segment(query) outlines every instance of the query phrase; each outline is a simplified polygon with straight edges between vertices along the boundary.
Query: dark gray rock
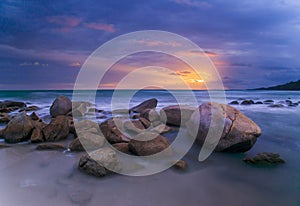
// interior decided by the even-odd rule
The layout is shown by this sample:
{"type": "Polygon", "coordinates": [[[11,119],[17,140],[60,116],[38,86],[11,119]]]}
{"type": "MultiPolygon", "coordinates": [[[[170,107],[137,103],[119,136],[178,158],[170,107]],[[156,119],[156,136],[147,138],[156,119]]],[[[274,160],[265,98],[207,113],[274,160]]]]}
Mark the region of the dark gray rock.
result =
{"type": "Polygon", "coordinates": [[[258,154],[253,157],[244,158],[243,161],[250,164],[261,165],[274,165],[281,164],[285,163],[285,160],[282,159],[279,154],[275,153],[263,152],[258,154]]]}
{"type": "Polygon", "coordinates": [[[135,112],[140,113],[144,110],[148,109],[152,109],[156,108],[158,101],[157,99],[153,98],[148,100],[147,100],[138,105],[131,108],[130,111],[131,111],[135,112]]]}

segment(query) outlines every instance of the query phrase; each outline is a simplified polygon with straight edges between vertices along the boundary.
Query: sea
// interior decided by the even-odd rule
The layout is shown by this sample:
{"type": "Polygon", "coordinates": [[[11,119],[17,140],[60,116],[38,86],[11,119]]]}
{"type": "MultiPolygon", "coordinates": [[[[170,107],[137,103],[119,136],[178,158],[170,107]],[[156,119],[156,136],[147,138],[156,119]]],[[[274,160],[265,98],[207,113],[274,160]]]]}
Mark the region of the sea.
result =
{"type": "MultiPolygon", "coordinates": [[[[300,206],[300,105],[292,107],[286,104],[286,100],[296,103],[300,102],[300,91],[231,90],[224,92],[226,99],[220,98],[220,102],[229,103],[233,101],[253,100],[254,102],[272,100],[285,106],[278,108],[272,107],[268,104],[231,105],[244,113],[261,127],[263,133],[250,151],[240,154],[214,153],[206,160],[200,163],[197,159],[200,148],[195,144],[184,158],[190,167],[183,172],[171,168],[158,174],[141,177],[133,177],[113,174],[103,178],[97,178],[83,174],[76,169],[81,153],[76,153],[53,151],[36,151],[33,145],[28,143],[17,144],[5,149],[0,149],[0,187],[1,205],[23,205],[27,206],[44,205],[113,205],[132,206],[139,205],[178,206],[187,205],[191,206],[208,205],[288,205],[300,206]],[[245,157],[252,156],[261,152],[277,152],[287,162],[281,165],[264,167],[249,165],[241,161],[245,157]]],[[[92,103],[93,107],[103,111],[96,120],[100,122],[110,117],[110,112],[114,109],[123,109],[121,102],[128,102],[129,108],[151,98],[156,98],[158,102],[157,109],[176,104],[178,99],[188,106],[191,102],[190,91],[176,90],[172,91],[158,90],[142,90],[135,92],[125,90],[114,97],[114,90],[99,90],[90,94],[85,100],[92,103]],[[116,102],[116,108],[112,108],[112,101],[116,102]]],[[[68,90],[37,90],[35,91],[0,91],[0,101],[11,100],[25,102],[28,106],[35,105],[41,108],[35,112],[46,121],[50,121],[49,110],[52,103],[57,96],[63,95],[76,100],[74,91],[68,90]]],[[[198,104],[210,101],[210,94],[206,91],[191,91],[198,104]]],[[[82,91],[75,93],[84,95],[90,91],[82,91]]],[[[1,127],[6,127],[2,122],[1,127]]]]}

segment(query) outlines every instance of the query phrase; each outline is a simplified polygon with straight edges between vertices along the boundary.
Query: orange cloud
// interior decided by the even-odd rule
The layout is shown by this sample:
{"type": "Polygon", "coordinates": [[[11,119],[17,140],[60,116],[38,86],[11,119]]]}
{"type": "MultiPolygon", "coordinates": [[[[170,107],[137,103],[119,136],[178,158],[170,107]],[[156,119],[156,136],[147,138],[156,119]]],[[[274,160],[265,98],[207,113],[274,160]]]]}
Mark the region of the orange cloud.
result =
{"type": "Polygon", "coordinates": [[[77,26],[78,26],[81,21],[81,18],[79,18],[71,16],[53,16],[49,17],[46,17],[46,20],[50,23],[56,24],[61,26],[65,28],[71,28],[77,26]]]}
{"type": "Polygon", "coordinates": [[[72,62],[74,63],[70,63],[69,66],[72,67],[81,67],[81,63],[79,62],[72,62]]]}
{"type": "Polygon", "coordinates": [[[113,24],[96,23],[86,23],[85,26],[90,29],[99,30],[110,32],[112,33],[115,32],[115,28],[113,24]]]}

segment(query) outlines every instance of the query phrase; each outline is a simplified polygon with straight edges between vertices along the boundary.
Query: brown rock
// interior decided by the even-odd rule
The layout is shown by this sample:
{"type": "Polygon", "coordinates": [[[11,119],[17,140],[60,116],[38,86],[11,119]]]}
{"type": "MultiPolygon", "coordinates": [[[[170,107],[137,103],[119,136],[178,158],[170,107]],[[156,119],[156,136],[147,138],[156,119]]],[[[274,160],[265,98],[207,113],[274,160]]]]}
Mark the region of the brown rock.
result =
{"type": "Polygon", "coordinates": [[[44,135],[45,141],[57,141],[62,140],[67,138],[69,134],[69,125],[68,120],[66,116],[57,116],[57,117],[51,120],[50,124],[43,128],[43,130],[42,130],[44,135]]]}
{"type": "MultiPolygon", "coordinates": [[[[141,156],[146,156],[155,154],[160,152],[164,150],[170,146],[169,141],[164,137],[156,133],[150,132],[146,132],[139,134],[134,138],[136,139],[131,139],[129,143],[129,150],[134,154],[141,156]]],[[[168,151],[169,155],[171,151],[168,151]]]]}
{"type": "Polygon", "coordinates": [[[243,161],[247,163],[259,165],[273,165],[285,163],[285,161],[281,158],[279,154],[275,153],[274,153],[262,152],[264,153],[260,153],[251,158],[244,158],[243,161]]]}
{"type": "Polygon", "coordinates": [[[100,149],[92,152],[88,155],[89,154],[84,154],[80,159],[78,167],[80,171],[97,177],[101,177],[106,175],[107,174],[112,170],[117,172],[121,170],[121,164],[119,160],[115,151],[110,148],[102,148],[100,149]]]}
{"type": "Polygon", "coordinates": [[[99,125],[99,127],[101,131],[104,136],[109,142],[113,144],[116,143],[124,142],[128,141],[128,138],[120,131],[124,131],[123,123],[122,119],[116,118],[112,118],[108,120],[107,120],[99,125]]]}
{"type": "Polygon", "coordinates": [[[38,115],[34,112],[32,112],[30,116],[31,119],[35,121],[40,119],[39,118],[38,115]]]}
{"type": "Polygon", "coordinates": [[[195,111],[186,125],[188,130],[192,136],[193,135],[197,134],[197,139],[200,144],[203,144],[205,140],[211,125],[213,128],[218,128],[222,122],[226,122],[225,123],[221,137],[214,151],[231,152],[244,152],[249,150],[253,146],[257,139],[261,134],[261,130],[255,123],[242,113],[238,110],[230,106],[216,103],[203,103],[199,108],[199,113],[195,111]],[[216,120],[210,125],[212,117],[216,120]],[[215,116],[211,116],[214,112],[215,116]]]}
{"type": "Polygon", "coordinates": [[[144,118],[151,122],[158,121],[160,121],[160,116],[156,110],[152,109],[146,109],[142,111],[140,115],[140,117],[144,118]]]}
{"type": "Polygon", "coordinates": [[[160,134],[164,134],[169,132],[171,129],[171,128],[164,124],[161,124],[155,127],[150,130],[151,132],[155,132],[160,134]]]}
{"type": "Polygon", "coordinates": [[[131,154],[131,151],[130,153],[128,143],[115,143],[117,144],[113,144],[112,146],[117,149],[117,150],[126,154],[131,154]]]}
{"type": "Polygon", "coordinates": [[[33,106],[25,107],[19,110],[19,112],[26,111],[26,112],[29,111],[33,111],[41,109],[40,108],[36,106],[32,105],[33,106]]]}
{"type": "Polygon", "coordinates": [[[105,141],[105,138],[100,134],[98,130],[94,128],[90,128],[90,129],[78,133],[78,137],[71,142],[69,146],[70,150],[75,151],[82,151],[86,150],[90,151],[95,150],[100,148],[104,145],[105,141]]]}
{"type": "Polygon", "coordinates": [[[72,109],[72,103],[69,98],[68,98],[64,96],[61,96],[57,97],[50,108],[50,114],[52,117],[56,117],[60,115],[65,115],[71,111],[72,109]]]}
{"type": "Polygon", "coordinates": [[[44,144],[39,144],[36,148],[36,150],[65,150],[67,149],[64,145],[55,143],[42,143],[44,144]]]}
{"type": "Polygon", "coordinates": [[[3,132],[5,140],[8,143],[15,143],[23,141],[29,140],[33,127],[32,121],[28,115],[27,116],[25,112],[22,112],[13,117],[10,121],[6,127],[3,132]]]}
{"type": "Polygon", "coordinates": [[[35,127],[32,132],[30,139],[32,143],[39,143],[44,141],[44,137],[41,129],[37,127],[35,127]]]}
{"type": "Polygon", "coordinates": [[[181,120],[183,124],[183,126],[188,121],[195,110],[196,108],[191,107],[187,106],[179,105],[171,105],[173,106],[168,106],[164,108],[160,111],[160,115],[163,122],[166,122],[168,125],[179,126],[181,125],[181,120]]]}
{"type": "Polygon", "coordinates": [[[189,167],[188,166],[186,162],[182,160],[180,160],[174,164],[174,166],[176,169],[185,170],[189,167]]]}
{"type": "Polygon", "coordinates": [[[6,113],[0,113],[0,122],[4,122],[5,123],[10,121],[10,115],[6,113]]]}
{"type": "Polygon", "coordinates": [[[131,108],[130,111],[131,111],[135,112],[140,113],[144,110],[148,109],[152,109],[156,108],[158,102],[157,99],[153,98],[148,100],[147,100],[138,105],[131,108]]]}
{"type": "Polygon", "coordinates": [[[127,120],[129,121],[125,121],[124,124],[124,129],[128,130],[128,131],[136,133],[140,133],[144,131],[145,129],[144,125],[138,120],[127,120]]]}
{"type": "Polygon", "coordinates": [[[151,122],[148,120],[144,118],[140,117],[139,120],[142,124],[143,124],[144,128],[149,128],[151,126],[151,122]]]}

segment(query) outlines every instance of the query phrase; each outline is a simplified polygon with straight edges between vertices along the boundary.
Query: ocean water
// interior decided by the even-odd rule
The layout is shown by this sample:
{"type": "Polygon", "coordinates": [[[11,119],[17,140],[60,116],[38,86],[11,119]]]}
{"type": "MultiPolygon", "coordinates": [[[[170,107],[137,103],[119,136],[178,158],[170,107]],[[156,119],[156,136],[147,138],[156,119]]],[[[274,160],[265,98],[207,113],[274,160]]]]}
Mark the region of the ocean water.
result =
{"type": "MultiPolygon", "coordinates": [[[[200,149],[198,145],[194,145],[184,159],[190,167],[184,172],[179,172],[174,169],[170,169],[158,174],[142,177],[132,177],[113,174],[103,178],[96,178],[80,173],[76,168],[81,154],[77,153],[50,151],[35,151],[35,145],[25,143],[16,145],[6,149],[0,149],[0,187],[1,201],[5,205],[45,205],[112,205],[116,206],[155,205],[187,205],[191,206],[208,205],[300,205],[300,106],[296,107],[271,108],[265,104],[261,105],[234,105],[259,125],[262,130],[262,134],[252,149],[244,154],[234,154],[214,153],[204,162],[197,162],[198,153],[200,149]],[[273,167],[257,167],[245,164],[242,160],[245,156],[250,156],[261,152],[277,152],[286,160],[286,164],[273,167]]],[[[59,95],[64,95],[72,98],[72,91],[0,91],[0,100],[14,100],[23,101],[31,105],[35,105],[42,108],[36,112],[43,118],[49,119],[49,108],[53,100],[59,95]]],[[[278,103],[289,99],[294,102],[300,101],[300,92],[293,91],[252,91],[225,91],[227,103],[236,100],[251,99],[255,101],[262,101],[271,99],[278,103]]],[[[139,92],[132,97],[129,106],[135,105],[150,98],[158,98],[158,109],[176,103],[174,96],[180,96],[188,106],[189,104],[189,97],[185,91],[160,91],[147,90],[139,92]]],[[[111,110],[112,91],[98,91],[95,100],[95,107],[107,111],[111,110]]],[[[199,104],[210,100],[207,91],[195,91],[195,95],[199,104]]],[[[121,102],[126,99],[127,91],[123,91],[124,96],[120,95],[116,101],[121,102]]],[[[65,140],[62,144],[68,145],[71,140],[65,140]]],[[[87,100],[92,100],[93,96],[87,100]]]]}

